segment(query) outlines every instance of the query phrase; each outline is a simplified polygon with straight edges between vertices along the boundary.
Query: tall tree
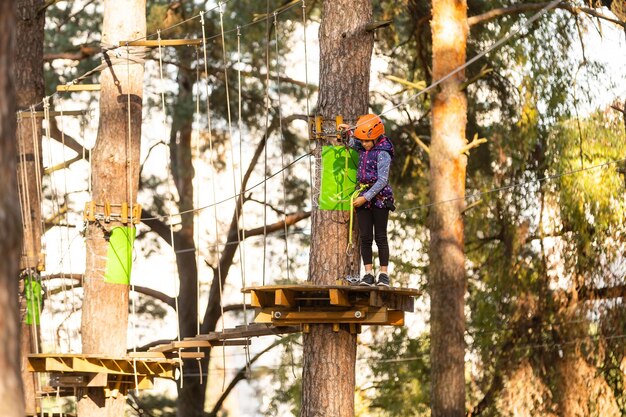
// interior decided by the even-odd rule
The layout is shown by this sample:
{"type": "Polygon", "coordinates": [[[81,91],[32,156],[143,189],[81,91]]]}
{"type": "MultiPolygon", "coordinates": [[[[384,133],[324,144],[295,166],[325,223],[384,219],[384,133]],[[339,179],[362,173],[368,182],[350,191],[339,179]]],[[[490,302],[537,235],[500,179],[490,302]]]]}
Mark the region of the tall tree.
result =
{"type": "MultiPolygon", "coordinates": [[[[429,217],[430,239],[430,266],[429,270],[431,355],[431,408],[433,417],[460,417],[465,415],[464,334],[465,327],[464,298],[466,286],[464,244],[464,227],[462,212],[465,206],[465,179],[467,159],[462,149],[467,143],[465,136],[467,101],[463,90],[464,70],[441,82],[432,99],[432,113],[430,159],[430,197],[433,204],[429,217]]],[[[441,79],[465,63],[467,31],[467,5],[465,0],[432,0],[432,74],[434,82],[441,79]]]]}
{"type": "MultiPolygon", "coordinates": [[[[124,47],[111,51],[104,51],[104,60],[109,65],[100,74],[100,122],[97,139],[92,155],[92,202],[135,205],[137,196],[142,115],[142,99],[144,66],[140,55],[142,48],[124,47]],[[127,52],[137,57],[137,60],[127,59],[127,52]]],[[[117,230],[122,232],[121,239],[132,245],[135,228],[127,228],[117,220],[108,223],[90,222],[87,228],[87,265],[83,284],[84,292],[81,326],[83,353],[104,354],[114,356],[125,356],[127,348],[129,263],[120,277],[116,271],[107,271],[108,264],[116,259],[107,260],[109,244],[117,230]],[[102,331],[104,322],[108,331],[102,331]]],[[[145,0],[105,0],[104,5],[102,44],[112,48],[121,41],[142,38],[146,35],[146,17],[145,0]]],[[[125,395],[105,398],[104,389],[89,389],[80,397],[77,410],[80,417],[123,415],[125,403],[125,395]]]]}
{"type": "Polygon", "coordinates": [[[22,240],[22,235],[16,175],[16,163],[17,157],[15,135],[15,99],[13,65],[13,56],[15,25],[15,3],[10,0],[1,0],[0,5],[0,94],[3,98],[0,102],[0,171],[3,179],[0,183],[0,232],[2,236],[0,240],[0,250],[3,255],[3,260],[0,264],[0,332],[3,336],[0,345],[0,365],[3,370],[3,375],[0,379],[0,415],[13,417],[24,416],[24,405],[19,364],[19,334],[18,283],[17,279],[22,240]]]}
{"type": "MultiPolygon", "coordinates": [[[[20,294],[27,294],[27,288],[34,296],[33,286],[37,292],[38,283],[34,277],[43,261],[40,257],[42,228],[40,191],[38,187],[39,181],[34,180],[42,171],[41,160],[37,156],[41,156],[41,126],[39,120],[24,119],[17,125],[17,137],[21,147],[20,152],[23,157],[19,159],[20,171],[24,174],[18,176],[19,186],[28,203],[22,205],[24,222],[24,244],[20,268],[27,271],[20,282],[20,294]]],[[[18,0],[16,4],[16,40],[20,48],[15,51],[13,61],[16,68],[21,68],[15,74],[16,90],[15,88],[17,110],[28,110],[28,107],[40,101],[44,95],[43,45],[45,13],[42,0],[18,0]]],[[[26,320],[28,306],[26,296],[21,296],[20,301],[20,309],[22,317],[21,345],[22,375],[24,384],[25,406],[27,414],[36,414],[38,406],[36,396],[35,374],[27,371],[27,354],[38,352],[39,329],[37,319],[26,320]]],[[[31,302],[31,308],[38,308],[31,302]]]]}
{"type": "MultiPolygon", "coordinates": [[[[358,116],[368,112],[370,70],[374,38],[372,33],[365,30],[372,17],[372,6],[370,0],[324,0],[319,33],[320,53],[320,86],[316,113],[328,122],[323,128],[332,132],[336,129],[335,117],[341,114],[346,122],[354,124],[358,116]]],[[[343,327],[336,333],[330,325],[311,325],[309,333],[304,333],[303,358],[302,417],[326,416],[354,416],[355,361],[356,355],[356,335],[343,327]]],[[[349,274],[359,273],[359,257],[356,248],[346,255],[345,247],[348,240],[348,211],[325,211],[319,209],[319,191],[314,191],[312,213],[312,236],[309,268],[309,280],[315,285],[329,285],[349,274]]],[[[314,190],[320,190],[321,177],[320,173],[322,148],[326,143],[317,139],[314,152],[315,166],[314,190]]]]}

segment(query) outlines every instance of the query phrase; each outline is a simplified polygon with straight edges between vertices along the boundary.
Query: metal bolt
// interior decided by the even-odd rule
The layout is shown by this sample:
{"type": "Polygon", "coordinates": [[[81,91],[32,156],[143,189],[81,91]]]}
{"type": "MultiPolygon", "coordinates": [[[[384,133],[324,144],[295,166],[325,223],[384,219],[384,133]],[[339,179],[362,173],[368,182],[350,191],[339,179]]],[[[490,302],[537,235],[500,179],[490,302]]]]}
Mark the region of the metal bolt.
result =
{"type": "Polygon", "coordinates": [[[278,311],[276,312],[274,312],[274,318],[276,319],[280,319],[282,315],[282,313],[278,311]]]}
{"type": "Polygon", "coordinates": [[[356,319],[357,318],[358,319],[362,317],[362,312],[360,311],[355,311],[354,315],[356,319]]]}

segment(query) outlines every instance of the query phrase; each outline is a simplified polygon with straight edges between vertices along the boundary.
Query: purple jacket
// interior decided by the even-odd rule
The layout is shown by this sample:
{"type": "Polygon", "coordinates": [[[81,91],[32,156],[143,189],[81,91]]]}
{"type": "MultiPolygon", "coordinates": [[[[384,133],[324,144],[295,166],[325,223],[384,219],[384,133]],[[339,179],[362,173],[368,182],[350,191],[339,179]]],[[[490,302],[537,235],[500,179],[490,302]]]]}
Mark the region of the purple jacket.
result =
{"type": "Polygon", "coordinates": [[[359,184],[364,184],[369,186],[358,195],[365,197],[368,202],[361,207],[368,208],[372,208],[372,206],[379,208],[392,208],[394,205],[394,199],[392,190],[389,184],[389,172],[394,153],[393,143],[385,136],[382,136],[371,150],[366,151],[358,140],[352,139],[350,145],[359,152],[359,161],[357,171],[357,180],[359,184]]]}

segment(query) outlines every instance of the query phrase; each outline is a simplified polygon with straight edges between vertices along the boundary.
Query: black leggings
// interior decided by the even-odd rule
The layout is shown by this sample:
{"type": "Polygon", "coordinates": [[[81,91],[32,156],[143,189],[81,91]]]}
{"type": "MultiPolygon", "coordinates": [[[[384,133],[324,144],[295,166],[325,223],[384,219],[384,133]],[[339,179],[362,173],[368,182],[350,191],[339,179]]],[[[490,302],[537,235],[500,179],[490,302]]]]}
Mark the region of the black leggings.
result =
{"type": "Polygon", "coordinates": [[[372,264],[372,244],[375,239],[378,250],[380,262],[380,266],[388,266],[389,260],[389,249],[387,237],[387,226],[389,213],[388,209],[374,208],[369,209],[365,208],[357,208],[357,218],[360,232],[361,246],[361,254],[364,265],[372,264]]]}

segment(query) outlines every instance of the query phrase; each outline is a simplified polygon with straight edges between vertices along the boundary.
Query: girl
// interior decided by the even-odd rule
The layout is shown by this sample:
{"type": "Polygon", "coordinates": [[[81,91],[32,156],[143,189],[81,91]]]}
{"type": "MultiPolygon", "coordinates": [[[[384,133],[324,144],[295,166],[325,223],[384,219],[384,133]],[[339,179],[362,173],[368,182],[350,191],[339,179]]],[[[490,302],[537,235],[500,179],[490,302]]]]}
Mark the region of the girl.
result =
{"type": "Polygon", "coordinates": [[[356,210],[361,240],[360,250],[365,269],[365,273],[359,284],[370,286],[376,284],[389,287],[390,281],[388,273],[389,251],[387,235],[387,229],[389,210],[395,210],[393,193],[389,183],[389,172],[394,153],[393,145],[385,135],[384,125],[380,117],[374,114],[368,114],[358,119],[354,132],[350,131],[348,125],[343,124],[338,127],[342,130],[347,129],[350,136],[349,146],[359,152],[359,161],[357,171],[357,189],[361,190],[358,196],[354,199],[353,204],[356,210]],[[378,249],[380,264],[380,273],[376,282],[373,272],[372,246],[374,240],[378,249]]]}

